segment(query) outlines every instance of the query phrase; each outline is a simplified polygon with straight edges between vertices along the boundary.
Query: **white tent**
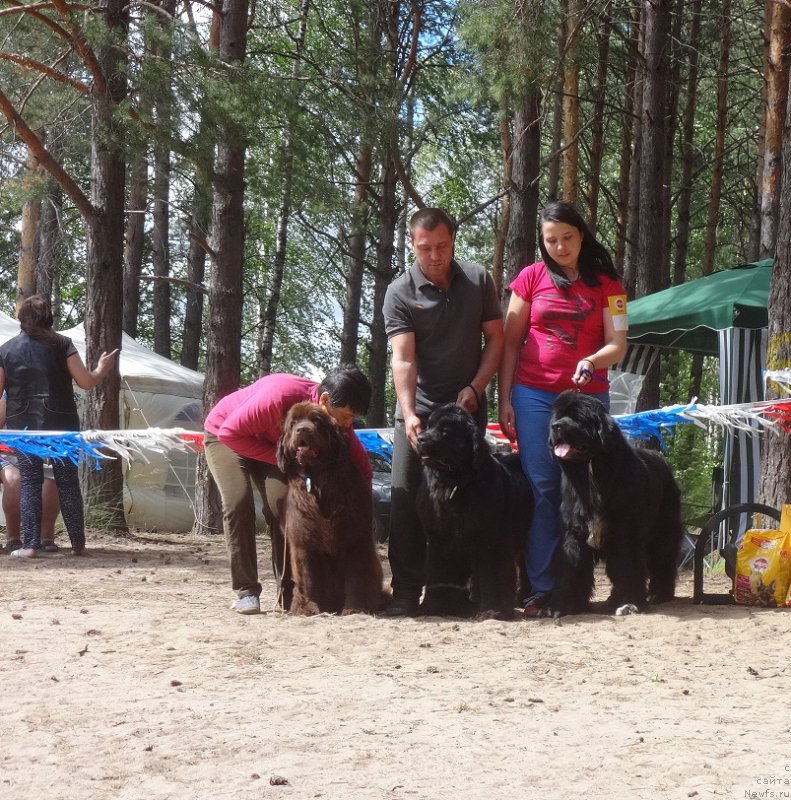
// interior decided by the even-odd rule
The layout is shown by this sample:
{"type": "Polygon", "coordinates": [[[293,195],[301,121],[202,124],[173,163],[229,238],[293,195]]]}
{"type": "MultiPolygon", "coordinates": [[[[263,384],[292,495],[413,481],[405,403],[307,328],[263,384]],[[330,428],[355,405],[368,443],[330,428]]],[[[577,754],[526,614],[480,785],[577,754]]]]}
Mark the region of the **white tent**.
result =
{"type": "Polygon", "coordinates": [[[0,310],[0,343],[4,342],[8,339],[16,335],[20,332],[19,322],[0,310]]]}
{"type": "MultiPolygon", "coordinates": [[[[120,410],[120,429],[166,428],[178,427],[201,431],[202,416],[201,403],[203,375],[158,355],[123,333],[119,365],[121,375],[120,410]]],[[[164,454],[151,452],[146,454],[150,463],[135,461],[125,467],[125,482],[124,503],[127,522],[133,527],[176,531],[189,530],[195,521],[193,512],[196,454],[172,450],[164,454]]],[[[61,332],[72,340],[85,361],[85,332],[80,325],[61,332]]]]}
{"type": "MultiPolygon", "coordinates": [[[[201,400],[204,376],[156,354],[127,335],[123,334],[119,366],[121,376],[119,429],[167,428],[179,427],[198,431],[202,429],[201,400]]],[[[149,463],[135,461],[125,467],[124,503],[127,521],[132,527],[178,531],[189,530],[195,521],[193,508],[196,454],[170,451],[166,454],[146,452],[149,463]]],[[[0,343],[19,333],[19,323],[0,311],[0,343]]],[[[85,332],[80,325],[61,332],[70,338],[85,362],[85,332]]],[[[77,388],[78,404],[81,392],[77,388]]]]}

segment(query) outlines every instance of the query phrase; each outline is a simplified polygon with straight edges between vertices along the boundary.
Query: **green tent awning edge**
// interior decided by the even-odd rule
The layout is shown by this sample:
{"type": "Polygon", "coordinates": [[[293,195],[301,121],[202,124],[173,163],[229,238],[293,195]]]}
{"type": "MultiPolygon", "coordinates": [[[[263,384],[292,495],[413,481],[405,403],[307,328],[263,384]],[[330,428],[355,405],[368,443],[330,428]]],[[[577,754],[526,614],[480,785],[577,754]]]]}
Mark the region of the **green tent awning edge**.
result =
{"type": "Polygon", "coordinates": [[[733,327],[753,329],[765,327],[769,322],[766,308],[773,260],[766,259],[711,273],[711,274],[630,302],[629,307],[630,327],[628,337],[630,344],[642,344],[668,348],[682,349],[712,355],[718,355],[718,331],[733,327]],[[745,270],[756,270],[749,276],[745,270]]]}

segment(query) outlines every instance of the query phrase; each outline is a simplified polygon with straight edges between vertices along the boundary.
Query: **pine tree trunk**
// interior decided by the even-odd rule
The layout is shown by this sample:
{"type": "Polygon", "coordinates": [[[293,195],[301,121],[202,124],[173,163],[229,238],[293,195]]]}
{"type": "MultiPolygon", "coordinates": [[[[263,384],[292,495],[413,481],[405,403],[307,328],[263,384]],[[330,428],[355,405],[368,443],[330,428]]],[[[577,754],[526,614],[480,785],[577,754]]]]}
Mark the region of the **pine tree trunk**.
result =
{"type": "Polygon", "coordinates": [[[761,247],[761,214],[762,190],[765,156],[767,88],[767,79],[770,69],[769,63],[770,45],[768,38],[772,12],[772,2],[765,2],[764,7],[763,68],[762,72],[763,78],[761,89],[761,107],[765,112],[761,114],[756,140],[756,160],[755,181],[752,190],[753,199],[749,225],[749,236],[745,258],[748,263],[759,259],[761,247]]]}
{"type": "Polygon", "coordinates": [[[123,284],[123,330],[130,336],[136,339],[138,332],[138,322],[140,306],[140,280],[142,271],[145,237],[145,218],[147,209],[148,189],[148,161],[145,150],[134,154],[130,170],[129,209],[126,225],[123,284]]]}
{"type": "MultiPolygon", "coordinates": [[[[637,99],[639,34],[637,25],[639,20],[639,9],[634,5],[631,10],[632,15],[627,40],[627,57],[623,82],[625,88],[623,95],[622,133],[621,137],[618,185],[618,199],[616,217],[617,226],[614,259],[616,268],[624,275],[626,271],[627,227],[629,219],[629,207],[633,157],[632,153],[633,133],[639,129],[639,114],[635,113],[637,99]]],[[[629,294],[633,297],[633,287],[629,294]]],[[[634,150],[639,154],[639,147],[634,150]]],[[[634,160],[639,162],[639,156],[634,160]]]]}
{"type": "Polygon", "coordinates": [[[766,79],[766,98],[764,160],[761,191],[761,218],[760,259],[774,256],[778,227],[778,210],[780,195],[782,164],[782,139],[789,85],[788,63],[784,63],[784,54],[791,58],[791,53],[785,53],[791,46],[791,6],[771,1],[768,5],[768,27],[767,31],[768,51],[766,79]]]}
{"type": "Polygon", "coordinates": [[[601,30],[597,31],[598,49],[597,70],[593,96],[593,123],[591,127],[591,141],[590,172],[588,186],[588,222],[592,231],[596,232],[598,220],[598,205],[602,164],[604,152],[604,120],[607,79],[609,68],[609,49],[612,26],[612,19],[609,13],[605,9],[601,30]]]}
{"type": "Polygon", "coordinates": [[[662,232],[662,252],[661,289],[669,288],[671,282],[672,258],[672,218],[675,142],[678,126],[678,115],[680,76],[680,57],[678,44],[681,34],[682,13],[680,6],[672,16],[672,27],[669,46],[669,79],[666,85],[666,97],[665,101],[666,115],[664,155],[664,168],[662,198],[663,217],[662,232]]]}
{"type": "Polygon", "coordinates": [[[730,51],[731,27],[731,0],[723,0],[722,7],[720,47],[720,55],[717,76],[717,103],[715,145],[712,168],[711,184],[704,251],[702,263],[702,271],[705,276],[713,271],[717,244],[717,229],[720,209],[728,106],[728,74],[730,51]]]}
{"type": "Polygon", "coordinates": [[[642,115],[646,69],[644,64],[646,13],[644,5],[642,12],[636,4],[633,8],[633,30],[636,35],[630,38],[630,57],[635,65],[635,74],[633,87],[632,144],[633,149],[629,174],[629,184],[626,211],[625,237],[623,267],[623,281],[629,298],[637,297],[637,284],[639,268],[640,194],[642,169],[643,133],[642,115]]]}
{"type": "MultiPolygon", "coordinates": [[[[170,241],[170,216],[171,156],[168,141],[173,122],[173,104],[170,87],[166,87],[158,96],[154,105],[157,124],[160,132],[154,144],[154,167],[152,225],[152,269],[154,277],[153,294],[154,348],[156,353],[168,359],[172,357],[171,326],[170,241]]],[[[161,0],[159,5],[168,18],[161,14],[156,15],[157,21],[164,30],[159,39],[153,55],[165,63],[170,61],[172,52],[170,20],[175,11],[175,0],[161,0]]]]}
{"type": "Polygon", "coordinates": [[[659,0],[646,3],[645,30],[645,72],[642,110],[639,209],[640,226],[638,239],[639,267],[637,273],[636,296],[641,297],[652,293],[663,287],[663,224],[665,211],[663,205],[663,182],[665,174],[666,111],[666,89],[669,78],[669,55],[672,0],[659,0]]]}
{"type": "Polygon", "coordinates": [[[693,353],[690,369],[690,388],[687,399],[689,403],[696,399],[701,397],[704,357],[703,353],[693,353]]]}
{"type": "Polygon", "coordinates": [[[577,57],[579,35],[578,28],[581,22],[582,9],[579,0],[568,0],[568,12],[566,16],[566,39],[564,63],[563,108],[563,199],[570,203],[577,203],[578,191],[579,147],[578,139],[580,114],[579,93],[579,68],[577,57]]]}
{"type": "Polygon", "coordinates": [[[58,321],[60,317],[61,301],[59,292],[54,291],[63,258],[63,231],[61,225],[63,210],[63,197],[62,192],[56,181],[51,176],[47,176],[45,193],[42,202],[40,222],[39,254],[36,272],[36,291],[51,298],[55,328],[59,327],[58,321]]]}
{"type": "Polygon", "coordinates": [[[24,203],[21,216],[20,247],[18,262],[16,300],[18,306],[26,298],[36,293],[36,273],[39,255],[40,235],[39,227],[41,212],[40,186],[43,179],[43,172],[35,155],[29,150],[26,160],[24,184],[30,196],[24,203]]]}
{"type": "MultiPolygon", "coordinates": [[[[203,243],[207,240],[211,221],[211,193],[210,182],[204,169],[199,166],[195,170],[194,182],[195,188],[192,201],[192,211],[190,217],[190,227],[189,246],[187,256],[187,279],[189,283],[185,296],[185,312],[180,363],[184,366],[197,371],[200,365],[201,342],[203,336],[204,284],[206,259],[206,250],[203,243]]],[[[205,163],[212,165],[208,154],[205,163]]]]}
{"type": "Polygon", "coordinates": [[[169,202],[171,165],[169,148],[163,144],[156,144],[154,150],[154,166],[152,228],[151,242],[152,246],[152,269],[154,277],[153,294],[154,352],[166,358],[171,358],[171,341],[170,318],[171,295],[169,279],[170,273],[169,230],[170,208],[169,202]]]}
{"type": "Polygon", "coordinates": [[[281,150],[281,183],[276,226],[275,252],[272,264],[271,277],[268,289],[266,302],[261,321],[261,340],[257,368],[259,376],[271,374],[278,310],[279,310],[286,263],[288,240],[288,225],[291,213],[291,203],[293,176],[292,132],[289,124],[289,130],[285,133],[281,150]]]}
{"type": "MultiPolygon", "coordinates": [[[[665,157],[667,102],[666,88],[670,75],[669,55],[672,0],[658,0],[646,3],[645,24],[645,69],[641,129],[641,158],[640,171],[638,257],[639,268],[637,272],[636,295],[640,297],[653,293],[663,286],[663,238],[665,213],[662,187],[665,174],[665,157]]],[[[659,403],[659,366],[655,363],[646,376],[637,403],[637,410],[658,408],[659,403]]]]}
{"type": "MultiPolygon", "coordinates": [[[[408,199],[405,187],[401,187],[400,198],[400,210],[397,233],[395,260],[395,276],[403,273],[407,267],[408,241],[408,219],[410,215],[408,209],[408,199]]],[[[415,106],[414,97],[411,92],[407,97],[405,123],[402,140],[404,151],[411,152],[414,138],[414,118],[415,106]]],[[[406,161],[405,166],[407,176],[411,181],[411,161],[406,161]]]]}
{"type": "MultiPolygon", "coordinates": [[[[243,208],[245,155],[246,145],[244,132],[233,119],[225,118],[219,130],[214,184],[212,226],[212,249],[215,255],[214,278],[210,289],[207,340],[207,360],[203,396],[203,409],[208,410],[221,398],[238,388],[240,379],[241,335],[243,296],[244,220],[243,208]]],[[[233,64],[244,61],[246,49],[248,0],[224,0],[220,27],[219,56],[224,63],[233,64]]],[[[220,531],[222,527],[219,499],[215,484],[210,478],[204,459],[199,459],[196,481],[196,517],[195,532],[220,531]]]]}
{"type": "Polygon", "coordinates": [[[382,309],[386,289],[395,276],[394,259],[394,242],[396,229],[399,219],[399,210],[396,204],[397,174],[392,159],[388,157],[382,167],[380,179],[380,215],[377,242],[377,264],[374,274],[374,309],[371,326],[371,340],[368,364],[368,373],[372,388],[372,396],[367,425],[374,427],[384,426],[386,419],[386,401],[384,388],[387,380],[387,340],[382,309]]]}
{"type": "MultiPolygon", "coordinates": [[[[373,165],[374,120],[372,115],[365,114],[361,121],[353,181],[355,189],[352,205],[351,226],[346,244],[348,251],[345,273],[345,291],[341,337],[340,362],[353,364],[357,361],[359,337],[360,314],[363,280],[366,270],[366,261],[369,215],[368,204],[373,165]]],[[[383,63],[381,38],[386,32],[390,11],[383,9],[377,4],[371,4],[367,18],[355,30],[355,37],[359,44],[360,50],[358,54],[360,79],[368,106],[372,109],[379,101],[370,95],[380,76],[376,74],[376,65],[383,63]]],[[[382,140],[381,149],[388,153],[388,144],[382,140]]],[[[392,134],[391,139],[397,143],[397,136],[392,134]]]]}
{"type": "MultiPolygon", "coordinates": [[[[123,262],[125,207],[125,156],[122,136],[115,119],[115,111],[127,96],[125,44],[128,35],[129,9],[125,0],[107,0],[101,3],[105,13],[103,17],[110,35],[96,55],[106,82],[106,91],[92,88],[91,183],[91,200],[95,211],[86,220],[87,256],[85,332],[86,336],[86,366],[95,367],[102,352],[109,352],[121,346],[123,294],[123,262]]],[[[123,478],[121,461],[116,459],[104,463],[101,470],[84,472],[89,520],[92,506],[102,506],[102,522],[110,527],[126,529],[123,507],[123,478]]],[[[118,429],[120,377],[116,366],[97,387],[87,393],[83,427],[99,429],[118,429]]]]}
{"type": "MultiPolygon", "coordinates": [[[[757,150],[754,186],[752,188],[752,201],[749,228],[749,236],[745,258],[748,263],[758,260],[760,255],[761,221],[761,187],[763,179],[764,163],[765,128],[765,114],[760,121],[757,137],[757,150]]],[[[763,99],[763,105],[765,108],[765,98],[766,94],[764,86],[763,99]]]]}
{"type": "Polygon", "coordinates": [[[265,375],[271,373],[277,319],[285,271],[288,243],[288,228],[292,207],[292,196],[294,172],[294,143],[297,109],[299,105],[303,54],[310,0],[302,0],[292,70],[295,98],[286,115],[284,135],[280,151],[281,174],[280,179],[280,191],[276,229],[276,243],[272,269],[272,279],[270,283],[261,329],[261,342],[258,360],[258,375],[265,375]]]}
{"type": "MultiPolygon", "coordinates": [[[[214,166],[214,153],[211,144],[206,144],[195,160],[194,189],[189,229],[189,245],[187,257],[187,276],[189,283],[186,294],[186,307],[182,340],[181,365],[198,371],[200,364],[201,343],[204,336],[204,285],[207,250],[212,214],[212,192],[211,177],[214,166]]],[[[213,0],[212,6],[214,10],[207,50],[215,55],[219,52],[220,15],[219,6],[222,0],[213,0]]],[[[206,114],[201,112],[198,141],[208,142],[207,128],[208,124],[206,114]]],[[[205,480],[208,471],[204,460],[201,455],[198,460],[198,469],[205,480]]],[[[216,492],[211,500],[217,503],[216,492]]]]}
{"type": "Polygon", "coordinates": [[[371,179],[372,155],[368,140],[367,125],[364,121],[358,152],[354,179],[355,183],[355,190],[352,214],[352,228],[348,243],[349,256],[345,279],[346,289],[343,310],[343,321],[340,358],[341,363],[356,363],[359,338],[360,308],[365,263],[368,216],[367,203],[368,189],[371,179]]]}
{"type": "MultiPolygon", "coordinates": [[[[551,146],[547,182],[547,197],[550,202],[558,199],[560,184],[563,130],[563,86],[564,76],[562,71],[558,66],[556,78],[552,87],[552,109],[551,146]]],[[[557,40],[558,64],[562,63],[565,47],[565,22],[561,21],[558,27],[557,40]]]]}
{"type": "Polygon", "coordinates": [[[526,89],[521,105],[514,114],[514,139],[512,151],[512,178],[510,194],[510,221],[507,240],[508,262],[503,284],[509,284],[523,266],[534,261],[537,243],[537,221],[539,198],[540,154],[540,93],[537,87],[531,86],[526,89]]]}
{"type": "MultiPolygon", "coordinates": [[[[682,124],[682,155],[681,178],[676,207],[676,245],[673,269],[673,284],[678,285],[684,282],[689,248],[692,188],[696,154],[694,147],[695,119],[697,107],[697,96],[699,73],[699,51],[697,47],[690,47],[686,86],[686,102],[684,108],[682,124]]],[[[690,12],[689,42],[700,42],[701,16],[702,0],[693,0],[690,12]]]]}
{"type": "MultiPolygon", "coordinates": [[[[495,239],[492,263],[492,275],[498,295],[503,301],[504,295],[504,264],[507,236],[510,224],[510,196],[506,194],[502,197],[500,218],[495,233],[495,239]]],[[[510,187],[512,178],[512,151],[513,147],[510,123],[507,107],[503,107],[500,113],[499,125],[503,171],[503,186],[510,187]]]]}
{"type": "MultiPolygon", "coordinates": [[[[244,240],[244,221],[243,210],[245,157],[246,143],[243,130],[227,117],[219,132],[214,184],[212,223],[212,248],[216,258],[213,280],[209,296],[208,347],[206,378],[204,392],[204,408],[209,409],[222,397],[239,387],[241,348],[244,240]]],[[[219,57],[223,62],[232,64],[244,61],[246,46],[248,1],[244,0],[224,0],[221,26],[219,57]]]]}
{"type": "MultiPolygon", "coordinates": [[[[783,224],[778,227],[777,243],[768,303],[769,324],[768,329],[767,370],[791,369],[791,339],[787,333],[791,328],[791,225],[783,224]]],[[[760,491],[760,501],[778,508],[783,504],[791,502],[791,436],[776,425],[767,430],[762,445],[762,473],[760,491]]],[[[791,187],[791,114],[787,113],[784,126],[782,145],[782,187],[791,187]]],[[[786,189],[780,193],[779,219],[786,221],[791,220],[791,192],[786,189]]],[[[770,381],[767,387],[767,399],[785,396],[785,392],[770,381]]],[[[791,96],[787,105],[791,109],[791,96]]]]}

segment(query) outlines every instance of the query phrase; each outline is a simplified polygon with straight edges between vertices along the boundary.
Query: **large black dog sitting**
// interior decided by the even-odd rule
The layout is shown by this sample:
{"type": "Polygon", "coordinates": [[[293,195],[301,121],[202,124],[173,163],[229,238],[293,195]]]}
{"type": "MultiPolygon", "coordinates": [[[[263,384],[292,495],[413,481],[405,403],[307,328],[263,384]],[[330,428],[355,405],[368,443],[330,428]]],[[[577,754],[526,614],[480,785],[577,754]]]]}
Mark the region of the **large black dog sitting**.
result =
{"type": "Polygon", "coordinates": [[[422,613],[431,615],[478,616],[505,619],[512,617],[517,600],[517,559],[521,560],[524,540],[533,512],[532,491],[515,454],[493,455],[481,430],[468,412],[457,404],[446,404],[433,412],[424,431],[418,437],[418,450],[423,466],[423,480],[418,495],[417,508],[428,544],[426,593],[421,607],[422,613]]]}
{"type": "Polygon", "coordinates": [[[647,610],[648,604],[671,600],[674,596],[679,548],[683,533],[680,506],[680,493],[669,466],[660,453],[631,447],[599,400],[572,390],[561,393],[553,405],[549,444],[563,471],[560,541],[555,560],[555,586],[543,614],[557,616],[582,612],[588,609],[594,585],[594,562],[603,559],[612,587],[607,606],[617,615],[647,610]]]}

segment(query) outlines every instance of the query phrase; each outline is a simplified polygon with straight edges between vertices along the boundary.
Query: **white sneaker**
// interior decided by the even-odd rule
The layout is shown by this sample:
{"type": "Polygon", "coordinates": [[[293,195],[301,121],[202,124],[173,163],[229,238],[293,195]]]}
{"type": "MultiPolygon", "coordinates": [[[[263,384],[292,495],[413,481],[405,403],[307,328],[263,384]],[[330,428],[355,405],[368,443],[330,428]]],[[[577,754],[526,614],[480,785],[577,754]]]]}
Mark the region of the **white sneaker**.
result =
{"type": "Polygon", "coordinates": [[[251,615],[260,613],[260,602],[258,597],[254,595],[249,595],[238,598],[231,606],[232,609],[241,614],[246,615],[251,615]]]}

